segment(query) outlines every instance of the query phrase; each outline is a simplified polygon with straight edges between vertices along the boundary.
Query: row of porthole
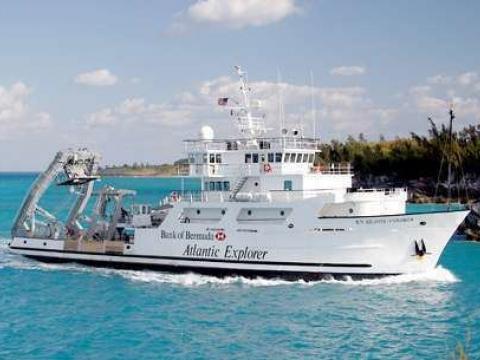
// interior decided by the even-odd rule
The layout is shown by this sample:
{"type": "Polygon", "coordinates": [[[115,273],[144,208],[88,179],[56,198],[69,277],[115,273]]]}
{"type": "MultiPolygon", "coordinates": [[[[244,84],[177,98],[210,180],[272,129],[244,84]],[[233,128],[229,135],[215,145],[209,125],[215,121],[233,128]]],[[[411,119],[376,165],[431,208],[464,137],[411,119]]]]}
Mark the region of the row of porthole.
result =
{"type": "MultiPolygon", "coordinates": [[[[283,210],[280,211],[280,216],[285,216],[285,211],[283,210]]],[[[200,215],[201,214],[201,210],[199,209],[197,209],[196,212],[197,215],[200,215]]],[[[226,214],[226,210],[224,209],[222,209],[221,212],[222,215],[225,215],[226,214]]],[[[248,210],[247,213],[250,217],[252,214],[252,210],[248,210]]]]}
{"type": "MultiPolygon", "coordinates": [[[[47,242],[43,242],[43,246],[47,246],[47,242]]],[[[25,246],[27,244],[27,240],[24,240],[23,244],[24,242],[25,246]]],[[[129,249],[130,249],[130,245],[127,245],[126,248],[129,249]]]]}
{"type": "MultiPolygon", "coordinates": [[[[47,246],[47,242],[43,242],[43,246],[47,246]]],[[[25,240],[22,242],[26,245],[27,244],[27,240],[25,240]]]]}
{"type": "MultiPolygon", "coordinates": [[[[199,209],[197,209],[196,212],[197,215],[200,215],[201,214],[201,210],[199,209]]],[[[221,212],[222,215],[225,215],[226,214],[226,210],[224,209],[222,209],[221,212]]]]}
{"type": "MultiPolygon", "coordinates": [[[[280,216],[283,216],[281,217],[285,216],[285,211],[283,210],[280,211],[280,216]]],[[[252,214],[252,210],[248,210],[247,213],[250,217],[252,214]]]]}

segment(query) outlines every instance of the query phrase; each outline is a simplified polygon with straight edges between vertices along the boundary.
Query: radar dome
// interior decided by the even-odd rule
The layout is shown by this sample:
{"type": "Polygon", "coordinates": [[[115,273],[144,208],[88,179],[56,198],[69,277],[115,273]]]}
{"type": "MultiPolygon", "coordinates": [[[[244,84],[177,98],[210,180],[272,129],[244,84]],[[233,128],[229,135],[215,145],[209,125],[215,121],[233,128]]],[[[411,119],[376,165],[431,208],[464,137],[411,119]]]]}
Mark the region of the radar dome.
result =
{"type": "Polygon", "coordinates": [[[200,132],[200,136],[201,140],[213,140],[214,138],[214,130],[209,126],[202,126],[200,132]]]}

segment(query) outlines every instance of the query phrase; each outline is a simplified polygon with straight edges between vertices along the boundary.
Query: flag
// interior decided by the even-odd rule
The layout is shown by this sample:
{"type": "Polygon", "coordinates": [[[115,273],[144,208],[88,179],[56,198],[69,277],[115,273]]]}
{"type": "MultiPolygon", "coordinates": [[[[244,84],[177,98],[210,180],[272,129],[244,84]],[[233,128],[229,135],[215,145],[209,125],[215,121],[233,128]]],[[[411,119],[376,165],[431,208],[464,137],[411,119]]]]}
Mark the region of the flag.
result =
{"type": "Polygon", "coordinates": [[[228,102],[229,98],[219,98],[218,101],[218,105],[221,106],[226,106],[228,102]]]}

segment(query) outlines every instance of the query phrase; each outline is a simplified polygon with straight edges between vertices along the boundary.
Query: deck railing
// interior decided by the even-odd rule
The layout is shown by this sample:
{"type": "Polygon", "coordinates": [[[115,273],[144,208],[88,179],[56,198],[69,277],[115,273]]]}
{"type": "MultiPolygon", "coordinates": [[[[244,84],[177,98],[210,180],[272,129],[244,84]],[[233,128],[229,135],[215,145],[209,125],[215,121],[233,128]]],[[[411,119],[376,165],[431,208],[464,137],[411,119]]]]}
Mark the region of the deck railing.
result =
{"type": "Polygon", "coordinates": [[[191,153],[198,152],[204,152],[210,150],[226,151],[247,150],[278,150],[282,149],[286,150],[301,149],[317,150],[320,143],[318,139],[297,137],[272,137],[270,138],[242,139],[215,139],[207,141],[195,139],[184,141],[187,152],[191,153]]]}
{"type": "MultiPolygon", "coordinates": [[[[183,202],[191,203],[196,202],[263,202],[282,201],[287,202],[320,196],[331,192],[331,190],[325,189],[312,189],[308,190],[274,190],[263,192],[240,192],[233,198],[231,191],[207,191],[203,190],[183,191],[172,191],[169,195],[164,197],[160,202],[161,205],[183,202]]],[[[372,190],[379,194],[381,193],[390,194],[397,194],[407,190],[406,189],[384,189],[372,190]]],[[[358,190],[348,190],[348,192],[369,192],[370,189],[360,189],[358,190]]]]}
{"type": "Polygon", "coordinates": [[[325,165],[321,165],[312,167],[312,172],[315,173],[324,174],[345,175],[353,174],[353,166],[349,163],[330,163],[332,164],[325,165]]]}
{"type": "Polygon", "coordinates": [[[407,188],[405,187],[398,187],[396,188],[355,188],[347,189],[348,194],[349,193],[383,193],[387,194],[400,193],[407,192],[407,188]]]}

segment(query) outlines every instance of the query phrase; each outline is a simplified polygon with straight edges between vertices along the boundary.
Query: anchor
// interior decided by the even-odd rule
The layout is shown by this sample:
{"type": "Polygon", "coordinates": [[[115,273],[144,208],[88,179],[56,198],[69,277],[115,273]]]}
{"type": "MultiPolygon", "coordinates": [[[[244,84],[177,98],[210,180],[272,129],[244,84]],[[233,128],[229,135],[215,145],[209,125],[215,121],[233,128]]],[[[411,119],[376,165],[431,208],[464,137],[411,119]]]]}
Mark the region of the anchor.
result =
{"type": "Polygon", "coordinates": [[[425,243],[423,239],[421,239],[419,244],[417,240],[414,241],[415,247],[415,255],[413,256],[417,256],[421,258],[425,255],[431,253],[427,253],[426,247],[425,243]]]}

